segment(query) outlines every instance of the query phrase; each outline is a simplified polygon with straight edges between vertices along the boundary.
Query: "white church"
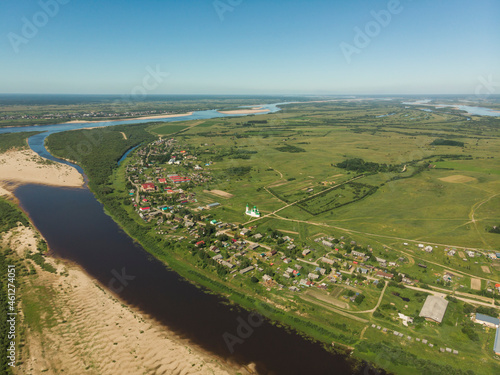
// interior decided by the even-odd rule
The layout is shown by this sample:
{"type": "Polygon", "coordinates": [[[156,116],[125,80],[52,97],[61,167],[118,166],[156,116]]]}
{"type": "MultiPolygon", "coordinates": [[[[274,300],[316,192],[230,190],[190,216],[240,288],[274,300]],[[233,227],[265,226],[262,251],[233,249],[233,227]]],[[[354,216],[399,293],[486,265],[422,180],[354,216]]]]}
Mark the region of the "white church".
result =
{"type": "Polygon", "coordinates": [[[250,209],[248,204],[247,203],[246,210],[245,214],[250,216],[253,217],[260,217],[260,213],[256,206],[253,207],[253,209],[250,209]]]}

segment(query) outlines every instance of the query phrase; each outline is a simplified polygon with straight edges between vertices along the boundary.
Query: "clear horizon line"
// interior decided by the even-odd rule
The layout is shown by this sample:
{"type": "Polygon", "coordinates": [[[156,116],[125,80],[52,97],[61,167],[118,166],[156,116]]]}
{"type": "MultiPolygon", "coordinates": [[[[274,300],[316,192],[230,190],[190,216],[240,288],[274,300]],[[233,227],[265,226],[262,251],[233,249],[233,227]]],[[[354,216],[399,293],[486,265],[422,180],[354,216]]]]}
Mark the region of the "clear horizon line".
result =
{"type": "MultiPolygon", "coordinates": [[[[385,97],[403,96],[478,96],[473,93],[424,93],[426,94],[418,93],[395,93],[391,94],[363,93],[352,94],[326,93],[322,94],[300,93],[287,94],[283,93],[268,94],[242,93],[240,94],[230,93],[168,93],[168,94],[165,93],[161,94],[148,94],[138,99],[157,96],[387,96],[385,97]]],[[[28,93],[30,92],[16,93],[0,92],[0,95],[77,95],[100,96],[134,96],[130,94],[118,93],[40,93],[36,92],[28,93]]],[[[500,94],[492,94],[489,96],[500,96],[500,94]]]]}

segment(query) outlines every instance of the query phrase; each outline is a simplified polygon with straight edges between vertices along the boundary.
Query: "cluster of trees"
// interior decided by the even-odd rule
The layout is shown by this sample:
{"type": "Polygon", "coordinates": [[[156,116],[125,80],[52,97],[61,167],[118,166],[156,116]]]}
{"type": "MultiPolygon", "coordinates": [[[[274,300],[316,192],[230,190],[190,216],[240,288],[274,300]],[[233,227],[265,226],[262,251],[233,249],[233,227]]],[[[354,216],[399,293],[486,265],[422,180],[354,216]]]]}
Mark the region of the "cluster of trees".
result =
{"type": "Polygon", "coordinates": [[[231,167],[226,169],[225,171],[228,176],[242,176],[247,174],[251,171],[252,167],[250,166],[240,166],[236,167],[231,167]]]}
{"type": "Polygon", "coordinates": [[[257,154],[257,151],[249,150],[231,149],[229,153],[227,155],[229,159],[246,159],[246,160],[250,159],[252,154],[257,154]]]}
{"type": "MultiPolygon", "coordinates": [[[[232,147],[229,149],[218,150],[216,155],[212,156],[211,155],[211,160],[216,161],[223,161],[224,157],[226,157],[229,159],[250,159],[252,154],[257,154],[257,151],[253,150],[243,150],[232,147]]],[[[203,153],[199,153],[200,156],[203,153]]]]}
{"type": "Polygon", "coordinates": [[[269,122],[266,120],[251,120],[244,123],[236,123],[236,125],[239,125],[245,127],[251,127],[255,125],[256,124],[266,124],[269,122]]]}
{"type": "Polygon", "coordinates": [[[210,266],[215,268],[217,273],[221,277],[225,277],[229,272],[228,268],[220,264],[216,261],[212,259],[208,253],[201,248],[193,247],[191,249],[191,253],[199,258],[197,264],[200,268],[204,269],[210,266]]]}
{"type": "Polygon", "coordinates": [[[335,165],[339,168],[345,169],[349,171],[354,171],[358,173],[366,173],[389,172],[399,172],[401,169],[401,165],[381,164],[373,162],[367,162],[360,158],[351,158],[335,165]]]}
{"type": "Polygon", "coordinates": [[[486,230],[491,233],[500,234],[500,226],[495,226],[491,227],[487,227],[486,230]]]}
{"type": "Polygon", "coordinates": [[[20,133],[9,133],[0,135],[0,152],[4,152],[10,149],[22,149],[27,147],[27,138],[39,133],[41,132],[22,132],[20,133]]]}
{"type": "Polygon", "coordinates": [[[55,156],[71,160],[82,166],[85,172],[90,177],[89,186],[102,200],[102,196],[113,192],[109,178],[116,167],[118,161],[126,151],[135,146],[144,142],[151,142],[157,138],[145,130],[147,125],[128,125],[126,126],[116,126],[98,129],[56,133],[47,138],[47,145],[50,150],[55,156]],[[127,134],[127,139],[124,138],[121,132],[127,134]]]}
{"type": "Polygon", "coordinates": [[[0,199],[0,213],[1,211],[0,220],[0,232],[4,232],[9,230],[15,227],[20,223],[25,226],[29,226],[29,222],[26,216],[11,203],[3,199],[0,199]]]}
{"type": "Polygon", "coordinates": [[[38,265],[43,269],[48,272],[50,272],[56,274],[57,272],[56,268],[51,265],[51,264],[47,263],[44,256],[38,252],[36,253],[29,252],[27,256],[27,258],[31,259],[38,265]]]}
{"type": "Polygon", "coordinates": [[[274,148],[277,150],[281,152],[295,153],[306,152],[306,150],[300,147],[295,146],[287,144],[286,145],[274,148]]]}
{"type": "Polygon", "coordinates": [[[432,143],[429,144],[431,145],[442,146],[440,145],[447,146],[451,146],[464,147],[464,142],[438,138],[439,139],[435,139],[432,143]]]}
{"type": "Polygon", "coordinates": [[[473,325],[473,323],[469,322],[467,323],[463,323],[462,326],[462,330],[461,328],[462,333],[463,333],[468,336],[468,338],[472,341],[477,342],[481,339],[479,339],[479,335],[475,332],[473,325]]]}
{"type": "MultiPolygon", "coordinates": [[[[333,198],[323,201],[324,196],[337,190],[337,189],[332,190],[326,189],[322,192],[312,197],[305,198],[299,202],[298,206],[307,212],[312,215],[318,215],[344,206],[358,201],[368,196],[373,194],[378,190],[378,186],[371,186],[371,185],[353,182],[350,182],[339,187],[343,190],[347,187],[351,188],[353,193],[353,198],[342,203],[338,202],[336,194],[333,198]]],[[[288,202],[285,198],[279,197],[283,200],[288,202]]],[[[271,191],[273,190],[269,189],[267,190],[271,191]]]]}

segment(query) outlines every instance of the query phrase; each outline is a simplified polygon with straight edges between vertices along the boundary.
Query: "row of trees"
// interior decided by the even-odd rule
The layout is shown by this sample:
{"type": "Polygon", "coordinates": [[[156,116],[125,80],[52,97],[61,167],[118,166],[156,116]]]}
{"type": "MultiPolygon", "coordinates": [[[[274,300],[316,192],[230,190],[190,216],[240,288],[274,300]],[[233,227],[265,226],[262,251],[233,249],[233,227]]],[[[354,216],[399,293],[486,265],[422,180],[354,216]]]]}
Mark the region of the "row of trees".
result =
{"type": "Polygon", "coordinates": [[[399,172],[401,169],[401,165],[381,164],[373,162],[368,162],[360,158],[352,158],[344,160],[336,165],[339,168],[345,169],[349,171],[354,171],[358,173],[366,173],[389,172],[399,172]]]}

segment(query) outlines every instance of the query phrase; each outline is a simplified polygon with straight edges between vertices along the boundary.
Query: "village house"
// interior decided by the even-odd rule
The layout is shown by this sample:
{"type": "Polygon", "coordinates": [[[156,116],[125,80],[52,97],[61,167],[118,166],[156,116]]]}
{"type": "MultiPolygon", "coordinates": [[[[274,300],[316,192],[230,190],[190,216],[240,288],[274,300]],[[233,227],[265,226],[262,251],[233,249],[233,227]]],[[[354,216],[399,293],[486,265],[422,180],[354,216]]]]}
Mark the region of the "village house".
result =
{"type": "Polygon", "coordinates": [[[221,261],[220,263],[224,266],[229,268],[230,269],[234,268],[235,266],[231,263],[227,261],[221,261]]]}
{"type": "Polygon", "coordinates": [[[331,248],[332,246],[333,248],[333,244],[331,242],[324,240],[322,242],[323,245],[331,248]]]}
{"type": "Polygon", "coordinates": [[[316,267],[315,270],[316,271],[320,273],[322,275],[324,275],[326,273],[326,269],[320,267],[316,267]]]}
{"type": "Polygon", "coordinates": [[[151,192],[156,190],[154,183],[145,183],[141,185],[141,190],[145,192],[151,192]]]}
{"type": "Polygon", "coordinates": [[[359,272],[362,274],[366,274],[368,273],[368,269],[362,267],[358,267],[357,270],[359,272]]]}
{"type": "Polygon", "coordinates": [[[377,271],[375,275],[376,277],[380,277],[388,279],[392,279],[393,278],[393,274],[389,273],[385,273],[385,272],[378,270],[380,271],[377,271]]]}
{"type": "Polygon", "coordinates": [[[327,264],[332,265],[334,264],[334,260],[324,257],[322,257],[321,260],[322,262],[327,264]]]}
{"type": "Polygon", "coordinates": [[[263,278],[264,282],[267,282],[272,280],[272,277],[266,274],[264,276],[263,274],[262,280],[263,278]]]}

